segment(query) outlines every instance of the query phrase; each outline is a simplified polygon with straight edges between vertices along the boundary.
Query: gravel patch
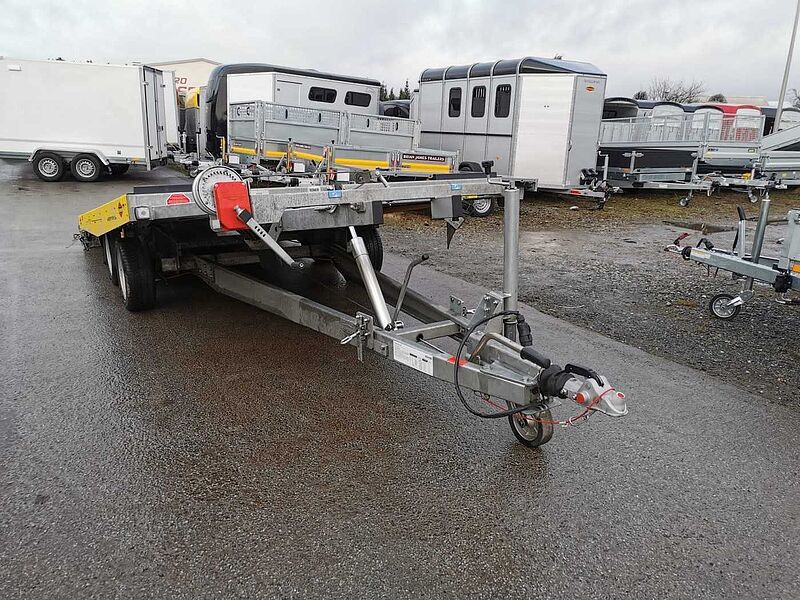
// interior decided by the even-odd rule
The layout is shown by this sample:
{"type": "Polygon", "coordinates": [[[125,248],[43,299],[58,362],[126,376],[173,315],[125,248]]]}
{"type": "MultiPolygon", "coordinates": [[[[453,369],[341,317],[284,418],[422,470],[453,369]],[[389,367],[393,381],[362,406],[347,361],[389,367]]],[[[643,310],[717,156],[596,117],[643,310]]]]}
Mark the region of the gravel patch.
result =
{"type": "MultiPolygon", "coordinates": [[[[601,212],[582,204],[580,210],[570,210],[571,200],[542,194],[527,198],[522,204],[520,243],[520,299],[546,313],[724,379],[774,402],[798,405],[796,368],[800,355],[793,338],[797,329],[797,309],[776,304],[772,288],[757,286],[756,296],[732,321],[720,321],[709,314],[708,301],[715,293],[738,290],[739,283],[722,272],[715,277],[706,268],[663,250],[684,231],[692,234],[683,243],[695,243],[705,235],[720,247],[729,248],[733,239],[737,205],[743,205],[749,216],[756,217],[759,205],[751,205],[744,194],[731,193],[695,198],[688,209],[677,206],[678,195],[650,194],[616,196],[601,212]]],[[[389,214],[382,231],[386,248],[409,257],[425,252],[432,255],[428,266],[497,290],[502,282],[502,211],[486,219],[468,219],[447,250],[444,225],[430,221],[425,214],[389,214]]],[[[790,208],[800,206],[800,195],[786,192],[773,194],[772,219],[780,220],[790,208]]],[[[785,235],[785,221],[769,225],[763,253],[777,256],[780,252],[778,240],[785,235]]],[[[748,240],[752,240],[752,223],[748,240]]]]}

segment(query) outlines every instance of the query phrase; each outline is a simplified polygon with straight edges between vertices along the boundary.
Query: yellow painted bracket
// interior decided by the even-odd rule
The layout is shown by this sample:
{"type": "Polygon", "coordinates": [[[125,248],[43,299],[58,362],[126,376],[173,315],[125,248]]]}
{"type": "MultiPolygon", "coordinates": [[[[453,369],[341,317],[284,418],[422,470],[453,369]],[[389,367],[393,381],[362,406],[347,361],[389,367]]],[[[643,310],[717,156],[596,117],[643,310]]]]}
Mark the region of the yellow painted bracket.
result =
{"type": "Polygon", "coordinates": [[[91,210],[84,213],[79,216],[79,230],[84,231],[98,237],[118,228],[131,221],[127,201],[127,195],[122,195],[91,210]]]}

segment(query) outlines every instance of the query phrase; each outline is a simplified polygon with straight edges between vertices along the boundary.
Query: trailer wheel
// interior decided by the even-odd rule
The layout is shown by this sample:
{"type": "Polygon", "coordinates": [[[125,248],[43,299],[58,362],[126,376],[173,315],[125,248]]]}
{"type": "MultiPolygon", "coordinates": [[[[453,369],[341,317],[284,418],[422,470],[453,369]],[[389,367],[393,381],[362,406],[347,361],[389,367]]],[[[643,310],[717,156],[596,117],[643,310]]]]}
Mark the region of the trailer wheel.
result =
{"type": "Polygon", "coordinates": [[[119,285],[118,273],[114,256],[114,238],[111,233],[101,236],[101,244],[103,251],[103,262],[107,267],[110,280],[115,285],[119,285]]]}
{"type": "Polygon", "coordinates": [[[102,164],[98,158],[91,154],[79,154],[70,162],[70,169],[73,176],[76,180],[83,182],[92,182],[96,181],[100,178],[103,169],[102,164]]]}
{"type": "Polygon", "coordinates": [[[155,281],[152,263],[145,247],[136,240],[130,239],[121,239],[114,244],[115,248],[116,265],[121,293],[125,307],[132,312],[142,311],[153,307],[155,303],[155,281]]]}
{"type": "Polygon", "coordinates": [[[467,201],[466,209],[469,214],[475,217],[485,217],[489,216],[495,212],[497,208],[497,200],[493,197],[482,197],[467,201]]]}
{"type": "Polygon", "coordinates": [[[126,164],[111,164],[110,169],[112,176],[119,176],[125,174],[129,169],[130,165],[126,164]]]}
{"type": "Polygon", "coordinates": [[[34,171],[38,178],[47,182],[53,182],[60,181],[63,177],[66,171],[66,166],[63,158],[55,153],[43,152],[36,155],[33,161],[33,165],[34,171]]]}
{"type": "Polygon", "coordinates": [[[726,293],[720,293],[712,297],[709,303],[709,308],[712,315],[717,318],[724,320],[732,319],[738,315],[741,309],[741,306],[728,306],[728,303],[735,297],[726,293]]]}
{"type": "Polygon", "coordinates": [[[515,436],[523,445],[533,448],[540,446],[550,441],[553,435],[553,425],[549,421],[553,420],[550,410],[547,410],[536,414],[536,419],[546,421],[545,423],[526,418],[522,412],[508,417],[508,421],[515,436]]]}

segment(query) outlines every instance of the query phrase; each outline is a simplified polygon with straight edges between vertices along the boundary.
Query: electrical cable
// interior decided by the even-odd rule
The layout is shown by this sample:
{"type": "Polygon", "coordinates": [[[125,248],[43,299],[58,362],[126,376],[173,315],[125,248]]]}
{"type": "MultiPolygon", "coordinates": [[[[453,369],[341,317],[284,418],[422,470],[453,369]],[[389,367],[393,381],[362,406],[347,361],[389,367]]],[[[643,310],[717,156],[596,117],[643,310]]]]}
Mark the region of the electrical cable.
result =
{"type": "Polygon", "coordinates": [[[458,379],[460,366],[461,355],[466,344],[473,332],[480,326],[496,318],[503,316],[523,316],[517,311],[510,311],[506,310],[493,314],[478,321],[468,329],[467,329],[454,357],[454,383],[457,396],[468,412],[478,417],[487,419],[508,417],[531,409],[533,405],[525,405],[512,409],[499,412],[489,413],[483,413],[471,407],[466,400],[461,390],[458,379]]]}
{"type": "MultiPolygon", "coordinates": [[[[523,316],[517,311],[502,311],[478,321],[466,331],[454,357],[454,383],[457,395],[467,411],[476,416],[487,419],[508,417],[531,409],[532,405],[526,405],[507,410],[502,410],[498,412],[484,413],[474,409],[469,405],[461,390],[458,380],[460,366],[461,355],[466,344],[473,332],[481,325],[501,316],[523,316]]],[[[571,425],[582,418],[588,418],[594,408],[606,394],[615,390],[611,388],[601,394],[578,414],[565,420],[546,420],[524,415],[526,419],[531,419],[538,423],[556,425],[571,425]]],[[[491,406],[498,407],[495,403],[485,399],[491,406]]]]}

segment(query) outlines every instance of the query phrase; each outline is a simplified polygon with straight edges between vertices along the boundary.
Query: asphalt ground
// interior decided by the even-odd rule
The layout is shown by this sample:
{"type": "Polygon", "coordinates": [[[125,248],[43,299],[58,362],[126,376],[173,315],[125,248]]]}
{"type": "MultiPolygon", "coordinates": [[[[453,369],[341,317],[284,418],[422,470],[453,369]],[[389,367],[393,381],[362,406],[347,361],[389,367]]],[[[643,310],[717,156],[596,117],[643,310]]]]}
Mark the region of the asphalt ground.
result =
{"type": "MultiPolygon", "coordinates": [[[[47,184],[34,179],[28,164],[0,165],[0,598],[162,597],[335,597],[792,598],[800,597],[800,496],[798,492],[800,421],[796,408],[745,392],[726,382],[525,307],[539,347],[559,361],[574,360],[597,368],[630,396],[630,415],[617,421],[598,415],[582,426],[557,431],[552,442],[535,451],[516,443],[505,421],[481,421],[462,410],[449,386],[371,354],[359,365],[353,348],[216,293],[190,277],[177,279],[159,289],[159,308],[142,314],[127,313],[106,275],[99,251],[86,252],[72,240],[78,214],[140,183],[159,182],[175,174],[167,170],[92,184],[47,184]]],[[[475,303],[483,291],[473,284],[421,267],[415,274],[413,287],[445,305],[450,292],[475,303]]],[[[389,255],[385,271],[398,276],[406,263],[389,255]]]]}

